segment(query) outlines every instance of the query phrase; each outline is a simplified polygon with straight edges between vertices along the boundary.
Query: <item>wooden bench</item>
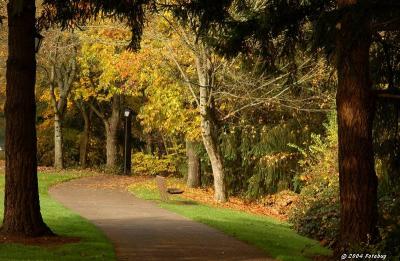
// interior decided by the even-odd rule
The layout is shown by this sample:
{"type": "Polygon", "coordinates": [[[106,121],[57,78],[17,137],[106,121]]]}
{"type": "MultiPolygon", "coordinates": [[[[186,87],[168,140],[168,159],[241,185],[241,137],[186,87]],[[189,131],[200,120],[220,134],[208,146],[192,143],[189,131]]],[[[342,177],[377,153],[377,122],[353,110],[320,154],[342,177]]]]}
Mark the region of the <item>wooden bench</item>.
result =
{"type": "Polygon", "coordinates": [[[185,191],[175,188],[167,188],[166,182],[166,178],[161,176],[156,176],[156,181],[157,185],[160,195],[160,199],[163,201],[168,201],[169,199],[169,195],[172,195],[181,194],[185,191]]]}

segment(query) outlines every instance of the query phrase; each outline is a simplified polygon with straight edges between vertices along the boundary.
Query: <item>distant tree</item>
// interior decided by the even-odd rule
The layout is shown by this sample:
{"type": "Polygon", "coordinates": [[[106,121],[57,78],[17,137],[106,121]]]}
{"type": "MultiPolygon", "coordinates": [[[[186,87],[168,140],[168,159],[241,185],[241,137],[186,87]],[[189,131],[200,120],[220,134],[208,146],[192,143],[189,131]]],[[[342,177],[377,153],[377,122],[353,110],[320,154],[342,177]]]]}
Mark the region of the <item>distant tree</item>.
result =
{"type": "Polygon", "coordinates": [[[188,165],[188,175],[186,184],[188,188],[197,188],[201,186],[201,160],[196,150],[196,146],[199,142],[194,142],[190,140],[186,140],[186,153],[188,165]]]}
{"type": "MultiPolygon", "coordinates": [[[[168,35],[171,33],[168,22],[159,16],[152,16],[147,28],[144,32],[142,48],[137,53],[127,52],[124,53],[119,65],[120,74],[127,82],[126,88],[129,88],[134,96],[140,97],[142,101],[138,116],[145,133],[148,137],[155,134],[159,136],[163,144],[162,149],[167,154],[180,152],[182,139],[186,140],[187,163],[188,163],[187,183],[188,187],[196,187],[200,186],[200,159],[196,152],[194,145],[202,138],[199,130],[200,122],[200,118],[191,93],[183,81],[177,81],[177,76],[180,74],[175,64],[169,57],[172,53],[168,35]]],[[[187,52],[182,46],[179,40],[172,43],[176,48],[181,59],[192,62],[191,56],[187,52]]],[[[147,141],[148,145],[151,145],[152,141],[147,141]]],[[[152,153],[150,148],[147,152],[152,153]]]]}
{"type": "Polygon", "coordinates": [[[45,72],[45,77],[44,82],[49,86],[49,99],[54,112],[54,167],[57,169],[64,169],[63,136],[63,124],[65,115],[67,111],[67,107],[74,81],[77,75],[77,51],[79,43],[77,38],[73,34],[56,32],[52,34],[47,35],[45,44],[43,46],[44,50],[41,54],[40,65],[45,72]]]}
{"type": "MultiPolygon", "coordinates": [[[[166,16],[164,16],[173,31],[172,36],[165,40],[172,42],[167,47],[168,52],[165,53],[165,57],[172,61],[182,80],[190,91],[193,97],[193,101],[196,105],[200,119],[199,125],[203,144],[205,148],[211,164],[215,191],[214,198],[217,202],[226,202],[228,198],[222,151],[219,146],[218,140],[219,132],[215,105],[214,101],[217,84],[217,77],[218,67],[220,60],[201,39],[196,39],[195,32],[191,31],[191,28],[177,24],[166,16]],[[191,60],[191,63],[186,62],[191,60]]],[[[189,184],[198,180],[198,163],[197,159],[191,158],[196,154],[192,150],[194,145],[187,142],[188,156],[190,156],[189,169],[194,176],[190,175],[189,184]]]]}
{"type": "Polygon", "coordinates": [[[79,110],[84,121],[84,125],[83,130],[80,136],[79,155],[79,163],[80,167],[84,169],[87,168],[88,164],[88,159],[89,147],[91,131],[92,124],[93,110],[91,109],[89,104],[82,99],[77,97],[74,101],[74,102],[76,106],[79,110]]]}
{"type": "Polygon", "coordinates": [[[91,110],[101,119],[104,125],[106,136],[106,159],[107,157],[106,167],[110,170],[115,170],[117,161],[118,153],[117,133],[120,125],[124,91],[122,86],[124,81],[120,76],[117,69],[117,64],[120,58],[120,52],[121,46],[114,44],[114,41],[119,41],[124,38],[124,30],[119,30],[105,26],[105,28],[89,30],[80,33],[80,37],[82,41],[82,46],[79,59],[80,74],[79,77],[79,85],[74,91],[74,95],[82,102],[86,102],[91,110]],[[122,33],[122,36],[118,33],[122,33]]]}
{"type": "Polygon", "coordinates": [[[106,168],[111,171],[115,171],[117,168],[118,148],[117,135],[118,130],[121,121],[122,103],[123,102],[121,94],[114,94],[108,102],[107,100],[107,107],[111,107],[106,109],[107,111],[100,109],[101,103],[99,107],[92,102],[89,102],[90,107],[97,116],[103,121],[106,133],[106,168]]]}

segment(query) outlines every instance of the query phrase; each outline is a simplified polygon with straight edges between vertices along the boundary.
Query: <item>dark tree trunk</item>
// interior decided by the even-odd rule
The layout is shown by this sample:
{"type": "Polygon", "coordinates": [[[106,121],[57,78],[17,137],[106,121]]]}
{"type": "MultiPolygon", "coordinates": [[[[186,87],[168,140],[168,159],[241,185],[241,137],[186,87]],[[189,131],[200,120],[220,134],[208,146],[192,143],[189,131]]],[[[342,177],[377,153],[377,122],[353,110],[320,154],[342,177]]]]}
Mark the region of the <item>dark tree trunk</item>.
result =
{"type": "MultiPolygon", "coordinates": [[[[372,240],[376,237],[377,211],[377,179],[374,166],[374,160],[372,140],[372,129],[374,110],[374,99],[370,77],[369,56],[369,51],[371,43],[371,34],[369,30],[367,19],[363,21],[349,13],[341,21],[337,36],[337,59],[338,81],[337,104],[339,133],[339,160],[340,194],[341,211],[340,216],[340,231],[342,247],[346,248],[350,245],[372,240]]],[[[355,3],[355,0],[338,0],[339,6],[343,7],[355,3]]]]}
{"type": "Polygon", "coordinates": [[[149,154],[153,155],[154,153],[153,138],[151,133],[147,133],[145,138],[146,140],[145,151],[148,155],[149,154]]]}
{"type": "Polygon", "coordinates": [[[6,94],[7,98],[5,107],[6,121],[6,142],[5,146],[6,158],[6,177],[4,211],[4,218],[1,233],[7,235],[13,235],[30,237],[46,235],[52,235],[51,231],[43,221],[40,211],[37,174],[37,151],[35,122],[36,116],[35,93],[35,84],[36,64],[34,43],[35,25],[35,0],[18,1],[12,0],[8,4],[9,47],[9,56],[7,64],[7,85],[6,94]]]}
{"type": "Polygon", "coordinates": [[[120,123],[121,105],[121,96],[116,94],[112,97],[111,102],[111,112],[107,117],[105,113],[100,110],[93,104],[89,103],[91,109],[103,122],[105,127],[106,135],[106,169],[110,171],[116,171],[116,166],[118,154],[118,147],[117,136],[118,128],[120,123]]]}
{"type": "Polygon", "coordinates": [[[117,156],[118,152],[117,145],[117,128],[113,125],[109,125],[107,126],[106,127],[106,159],[107,157],[106,165],[106,169],[114,171],[116,168],[117,156]]]}
{"type": "Polygon", "coordinates": [[[86,109],[85,105],[81,104],[79,107],[83,118],[84,120],[84,128],[80,138],[80,164],[81,168],[85,169],[87,166],[87,162],[89,146],[90,135],[91,121],[92,112],[90,109],[86,109]]]}
{"type": "Polygon", "coordinates": [[[191,141],[186,141],[186,150],[188,162],[188,172],[187,187],[190,188],[197,188],[201,186],[201,170],[200,159],[195,150],[195,143],[191,141]]]}

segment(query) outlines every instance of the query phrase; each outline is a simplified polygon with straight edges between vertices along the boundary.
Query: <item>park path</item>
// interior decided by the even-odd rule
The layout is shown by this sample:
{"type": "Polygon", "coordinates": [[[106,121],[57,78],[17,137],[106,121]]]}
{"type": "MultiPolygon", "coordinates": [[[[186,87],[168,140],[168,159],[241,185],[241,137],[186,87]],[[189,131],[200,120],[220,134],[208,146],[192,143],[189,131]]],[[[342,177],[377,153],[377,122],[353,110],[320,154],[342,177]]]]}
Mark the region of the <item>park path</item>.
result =
{"type": "Polygon", "coordinates": [[[117,181],[117,177],[98,176],[75,180],[55,186],[50,191],[50,195],[65,206],[80,214],[102,229],[114,244],[118,260],[137,260],[141,261],[162,260],[184,260],[236,261],[274,260],[266,257],[264,253],[257,249],[222,233],[214,229],[158,207],[155,203],[139,199],[133,196],[121,186],[104,186],[117,181]]]}

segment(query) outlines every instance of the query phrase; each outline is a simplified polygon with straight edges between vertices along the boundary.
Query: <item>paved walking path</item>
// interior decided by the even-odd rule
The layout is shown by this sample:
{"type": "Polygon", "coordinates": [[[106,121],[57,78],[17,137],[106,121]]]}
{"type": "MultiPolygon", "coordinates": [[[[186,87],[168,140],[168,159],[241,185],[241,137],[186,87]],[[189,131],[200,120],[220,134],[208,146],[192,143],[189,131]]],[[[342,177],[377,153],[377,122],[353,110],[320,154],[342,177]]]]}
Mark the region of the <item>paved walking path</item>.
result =
{"type": "Polygon", "coordinates": [[[50,191],[51,196],[61,203],[89,220],[102,229],[115,245],[118,260],[138,260],[142,261],[159,260],[205,260],[216,261],[227,260],[231,261],[270,260],[259,250],[205,225],[187,219],[181,216],[160,208],[154,203],[136,198],[122,188],[108,188],[102,185],[109,179],[115,178],[100,176],[75,180],[53,187],[50,191]]]}

